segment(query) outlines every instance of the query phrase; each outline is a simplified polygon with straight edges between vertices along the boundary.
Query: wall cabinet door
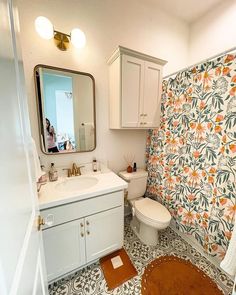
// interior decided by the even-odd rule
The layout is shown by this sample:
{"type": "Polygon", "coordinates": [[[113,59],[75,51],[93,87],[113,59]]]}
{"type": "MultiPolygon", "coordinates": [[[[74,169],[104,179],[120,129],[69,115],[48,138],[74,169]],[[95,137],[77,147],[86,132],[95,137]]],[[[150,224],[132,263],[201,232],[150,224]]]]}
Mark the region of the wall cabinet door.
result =
{"type": "Polygon", "coordinates": [[[122,91],[121,95],[122,103],[122,110],[121,114],[122,118],[122,127],[155,127],[159,125],[161,102],[161,88],[162,66],[151,62],[141,60],[132,56],[122,55],[122,91]]]}
{"type": "Polygon", "coordinates": [[[139,123],[141,107],[141,101],[143,97],[143,91],[144,83],[143,85],[144,77],[144,61],[137,58],[131,56],[123,55],[122,58],[122,81],[121,100],[122,98],[121,106],[122,110],[121,115],[122,127],[138,127],[139,123]]]}
{"type": "Polygon", "coordinates": [[[123,246],[123,229],[124,227],[123,206],[119,207],[102,212],[85,218],[86,232],[86,257],[87,263],[92,261],[116,250],[123,246]]]}
{"type": "Polygon", "coordinates": [[[142,119],[141,126],[148,127],[155,127],[159,125],[160,118],[161,102],[162,75],[162,68],[160,65],[150,62],[146,61],[144,67],[145,67],[144,76],[144,92],[141,110],[141,114],[140,115],[142,119]]]}
{"type": "Polygon", "coordinates": [[[84,219],[81,219],[73,221],[53,227],[47,229],[43,231],[43,239],[45,251],[47,274],[48,272],[48,281],[52,280],[85,264],[85,247],[84,224],[84,219]]]}

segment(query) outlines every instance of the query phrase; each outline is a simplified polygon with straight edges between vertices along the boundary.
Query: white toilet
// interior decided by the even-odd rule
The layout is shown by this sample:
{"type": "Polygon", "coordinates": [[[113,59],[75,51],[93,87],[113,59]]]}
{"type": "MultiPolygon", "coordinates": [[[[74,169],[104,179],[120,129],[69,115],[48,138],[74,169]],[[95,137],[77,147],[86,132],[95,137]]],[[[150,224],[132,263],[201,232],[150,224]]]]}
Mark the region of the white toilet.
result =
{"type": "Polygon", "coordinates": [[[148,245],[156,245],[158,242],[158,230],[164,229],[169,226],[171,220],[171,216],[168,210],[160,203],[149,198],[144,198],[144,196],[146,189],[148,172],[142,169],[138,169],[137,172],[129,173],[125,171],[120,172],[119,176],[128,182],[128,199],[132,208],[133,220],[132,218],[131,225],[132,229],[133,229],[142,242],[148,245]]]}

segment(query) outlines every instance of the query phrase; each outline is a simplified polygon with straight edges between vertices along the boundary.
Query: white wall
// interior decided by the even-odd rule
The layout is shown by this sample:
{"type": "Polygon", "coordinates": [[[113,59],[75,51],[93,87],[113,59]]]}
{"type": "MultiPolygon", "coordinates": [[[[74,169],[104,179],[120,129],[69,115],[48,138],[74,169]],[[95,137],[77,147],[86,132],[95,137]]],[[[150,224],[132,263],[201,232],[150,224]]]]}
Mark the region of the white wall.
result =
{"type": "Polygon", "coordinates": [[[217,54],[236,46],[236,0],[226,0],[217,6],[207,14],[199,19],[190,26],[190,33],[189,56],[189,65],[190,65],[217,54]]]}
{"type": "Polygon", "coordinates": [[[116,171],[125,168],[126,164],[123,157],[127,153],[133,152],[138,166],[144,166],[146,131],[115,131],[109,130],[108,115],[108,68],[106,61],[116,47],[120,45],[133,49],[164,59],[169,60],[163,74],[172,72],[184,67],[187,63],[189,29],[186,23],[169,16],[154,6],[147,5],[145,1],[135,0],[121,0],[117,1],[105,0],[59,0],[55,1],[49,0],[19,0],[19,5],[22,47],[28,95],[32,133],[39,147],[36,103],[33,76],[33,67],[39,63],[91,73],[95,77],[96,89],[97,140],[97,149],[93,152],[80,154],[51,156],[41,155],[42,162],[48,166],[50,162],[55,162],[57,166],[67,166],[74,162],[78,163],[89,162],[95,156],[99,159],[107,160],[110,168],[116,171]],[[66,52],[59,51],[55,46],[52,40],[48,41],[40,38],[36,33],[34,27],[34,19],[41,14],[51,20],[57,30],[69,33],[73,27],[79,27],[86,33],[87,44],[84,49],[78,50],[71,48],[66,52]]]}

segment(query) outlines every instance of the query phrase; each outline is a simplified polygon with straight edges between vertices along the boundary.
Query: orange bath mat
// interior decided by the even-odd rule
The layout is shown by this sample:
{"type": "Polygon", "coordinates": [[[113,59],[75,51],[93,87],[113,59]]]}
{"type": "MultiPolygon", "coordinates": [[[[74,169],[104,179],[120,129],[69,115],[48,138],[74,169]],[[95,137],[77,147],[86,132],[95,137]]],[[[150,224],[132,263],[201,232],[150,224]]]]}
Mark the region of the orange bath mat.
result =
{"type": "Polygon", "coordinates": [[[111,290],[119,286],[128,280],[137,275],[137,272],[130,259],[125,250],[123,248],[110,254],[100,259],[100,264],[103,271],[104,276],[108,286],[108,290],[111,290]]]}
{"type": "Polygon", "coordinates": [[[195,266],[190,262],[180,258],[173,256],[164,256],[157,259],[150,263],[146,268],[142,277],[142,295],[201,295],[205,294],[210,295],[224,295],[218,288],[216,284],[202,271],[195,266]]]}

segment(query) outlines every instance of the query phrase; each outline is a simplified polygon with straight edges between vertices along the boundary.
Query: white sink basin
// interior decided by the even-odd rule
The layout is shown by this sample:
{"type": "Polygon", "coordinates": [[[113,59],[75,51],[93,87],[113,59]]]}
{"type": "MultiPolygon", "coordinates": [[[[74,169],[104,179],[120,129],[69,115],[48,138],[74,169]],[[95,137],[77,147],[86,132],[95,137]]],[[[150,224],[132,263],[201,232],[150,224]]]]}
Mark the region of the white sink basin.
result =
{"type": "Polygon", "coordinates": [[[62,182],[55,185],[55,187],[58,191],[65,192],[74,192],[86,189],[88,189],[94,186],[98,183],[98,179],[96,177],[78,176],[79,177],[75,177],[69,178],[62,182]]]}

